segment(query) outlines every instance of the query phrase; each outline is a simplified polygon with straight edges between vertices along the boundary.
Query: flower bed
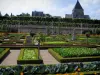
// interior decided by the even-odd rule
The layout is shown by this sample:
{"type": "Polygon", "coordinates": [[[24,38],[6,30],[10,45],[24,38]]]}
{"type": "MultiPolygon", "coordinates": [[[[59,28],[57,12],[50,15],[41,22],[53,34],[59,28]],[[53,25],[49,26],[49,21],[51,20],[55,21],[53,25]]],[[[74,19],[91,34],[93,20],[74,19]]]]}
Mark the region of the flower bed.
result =
{"type": "Polygon", "coordinates": [[[20,55],[18,57],[17,64],[36,64],[43,63],[43,61],[40,55],[38,60],[38,49],[34,48],[22,48],[20,52],[20,55]]]}
{"type": "Polygon", "coordinates": [[[10,50],[10,48],[0,48],[0,61],[1,63],[3,59],[9,54],[10,50]]]}
{"type": "Polygon", "coordinates": [[[74,62],[87,61],[96,61],[100,59],[100,50],[96,50],[95,48],[95,50],[90,48],[51,48],[53,49],[49,49],[49,51],[53,57],[54,56],[59,62],[74,62]]]}

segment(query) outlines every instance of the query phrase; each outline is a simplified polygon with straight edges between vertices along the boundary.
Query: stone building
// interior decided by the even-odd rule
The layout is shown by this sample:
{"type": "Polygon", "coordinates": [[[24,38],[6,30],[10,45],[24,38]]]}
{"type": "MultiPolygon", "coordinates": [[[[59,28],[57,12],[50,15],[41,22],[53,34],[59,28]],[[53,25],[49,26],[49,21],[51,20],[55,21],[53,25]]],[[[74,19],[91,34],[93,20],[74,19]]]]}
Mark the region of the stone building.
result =
{"type": "Polygon", "coordinates": [[[39,16],[44,17],[45,16],[43,12],[37,11],[32,11],[32,16],[39,16]]]}
{"type": "Polygon", "coordinates": [[[89,15],[84,15],[84,10],[78,0],[77,1],[77,2],[75,6],[72,11],[72,14],[66,14],[65,17],[68,18],[79,18],[90,19],[89,15]]]}
{"type": "MultiPolygon", "coordinates": [[[[81,27],[83,26],[81,24],[80,27],[61,27],[53,26],[53,24],[49,25],[48,26],[46,25],[19,25],[18,28],[18,32],[25,32],[25,33],[29,32],[38,33],[51,34],[55,35],[56,34],[72,34],[74,32],[80,34],[84,31],[82,30],[92,30],[92,32],[94,28],[81,27]]],[[[78,0],[77,1],[77,2],[73,10],[72,9],[72,14],[66,14],[66,18],[81,18],[90,19],[89,15],[84,15],[84,10],[80,4],[78,0]]],[[[32,11],[32,16],[43,16],[46,15],[42,12],[39,12],[35,11],[33,13],[32,11]]]]}

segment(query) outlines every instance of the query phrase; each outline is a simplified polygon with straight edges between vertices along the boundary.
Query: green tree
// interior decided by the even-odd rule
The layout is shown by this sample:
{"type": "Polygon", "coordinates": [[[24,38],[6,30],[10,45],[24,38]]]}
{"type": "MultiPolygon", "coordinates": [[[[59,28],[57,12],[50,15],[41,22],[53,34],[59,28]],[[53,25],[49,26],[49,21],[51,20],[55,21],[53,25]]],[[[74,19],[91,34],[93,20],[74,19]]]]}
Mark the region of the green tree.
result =
{"type": "Polygon", "coordinates": [[[87,41],[87,45],[88,43],[88,39],[90,36],[90,32],[87,32],[86,35],[87,41]]]}
{"type": "Polygon", "coordinates": [[[7,13],[3,16],[8,17],[9,17],[9,15],[7,13]]]}

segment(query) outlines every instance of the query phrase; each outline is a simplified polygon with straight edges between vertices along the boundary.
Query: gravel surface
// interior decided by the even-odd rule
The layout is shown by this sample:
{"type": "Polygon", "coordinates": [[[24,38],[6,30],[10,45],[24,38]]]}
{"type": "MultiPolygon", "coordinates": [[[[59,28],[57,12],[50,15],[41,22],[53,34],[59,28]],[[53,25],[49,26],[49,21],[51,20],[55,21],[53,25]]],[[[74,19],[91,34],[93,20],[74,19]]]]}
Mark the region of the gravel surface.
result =
{"type": "Polygon", "coordinates": [[[47,51],[49,50],[40,50],[40,54],[43,60],[44,64],[58,64],[59,62],[47,51]]]}
{"type": "Polygon", "coordinates": [[[17,65],[17,59],[20,52],[20,50],[10,50],[10,54],[4,59],[0,65],[17,65]]]}
{"type": "MultiPolygon", "coordinates": [[[[0,66],[4,65],[8,66],[6,65],[17,65],[17,59],[20,52],[20,50],[10,50],[10,52],[8,56],[4,59],[0,65],[0,66]]],[[[58,64],[59,62],[47,51],[49,50],[40,50],[40,54],[43,60],[44,64],[58,64]]]]}

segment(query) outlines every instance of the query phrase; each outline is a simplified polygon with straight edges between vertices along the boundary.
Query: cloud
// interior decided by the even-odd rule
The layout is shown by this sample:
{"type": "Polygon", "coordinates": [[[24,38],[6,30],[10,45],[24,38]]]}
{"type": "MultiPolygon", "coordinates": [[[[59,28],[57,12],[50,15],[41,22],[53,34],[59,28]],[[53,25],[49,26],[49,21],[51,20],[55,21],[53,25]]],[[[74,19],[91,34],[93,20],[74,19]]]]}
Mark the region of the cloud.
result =
{"type": "MultiPolygon", "coordinates": [[[[74,7],[76,3],[76,1],[70,0],[64,0],[66,1],[60,0],[0,0],[0,10],[3,15],[6,13],[10,14],[13,13],[14,15],[21,14],[22,12],[31,14],[33,10],[34,11],[43,11],[44,13],[48,13],[54,16],[60,16],[64,17],[66,13],[67,14],[71,14],[74,7]]],[[[99,3],[100,5],[100,0],[79,0],[81,5],[82,5],[83,8],[86,15],[90,15],[91,18],[94,18],[100,19],[99,17],[100,17],[100,15],[98,14],[100,14],[99,10],[100,12],[99,8],[100,10],[100,6],[99,3]]]]}
{"type": "Polygon", "coordinates": [[[99,13],[100,15],[99,8],[100,10],[100,6],[99,3],[100,5],[100,0],[80,0],[80,2],[84,10],[85,14],[91,15],[89,16],[93,19],[100,19],[100,17],[97,16],[100,16],[99,13]]]}
{"type": "Polygon", "coordinates": [[[98,4],[100,4],[100,0],[80,0],[80,2],[84,5],[88,6],[98,4]]]}
{"type": "Polygon", "coordinates": [[[96,14],[100,14],[100,10],[99,8],[96,12],[96,14]]]}
{"type": "Polygon", "coordinates": [[[52,7],[53,6],[51,1],[49,0],[2,0],[0,3],[0,11],[4,12],[2,13],[7,13],[5,12],[9,13],[14,12],[12,13],[18,14],[22,12],[31,12],[32,10],[35,11],[33,10],[38,10],[42,11],[50,8],[50,5],[52,7]]]}
{"type": "Polygon", "coordinates": [[[1,13],[5,14],[6,13],[11,14],[9,13],[13,13],[15,15],[19,14],[23,12],[27,13],[27,12],[31,14],[31,12],[36,10],[37,11],[43,11],[45,13],[49,13],[54,16],[59,16],[59,15],[64,17],[66,15],[64,14],[71,13],[73,5],[70,4],[68,5],[65,6],[67,7],[61,8],[59,4],[60,4],[61,0],[60,2],[56,2],[59,0],[1,0],[0,5],[0,9],[1,13]]]}

